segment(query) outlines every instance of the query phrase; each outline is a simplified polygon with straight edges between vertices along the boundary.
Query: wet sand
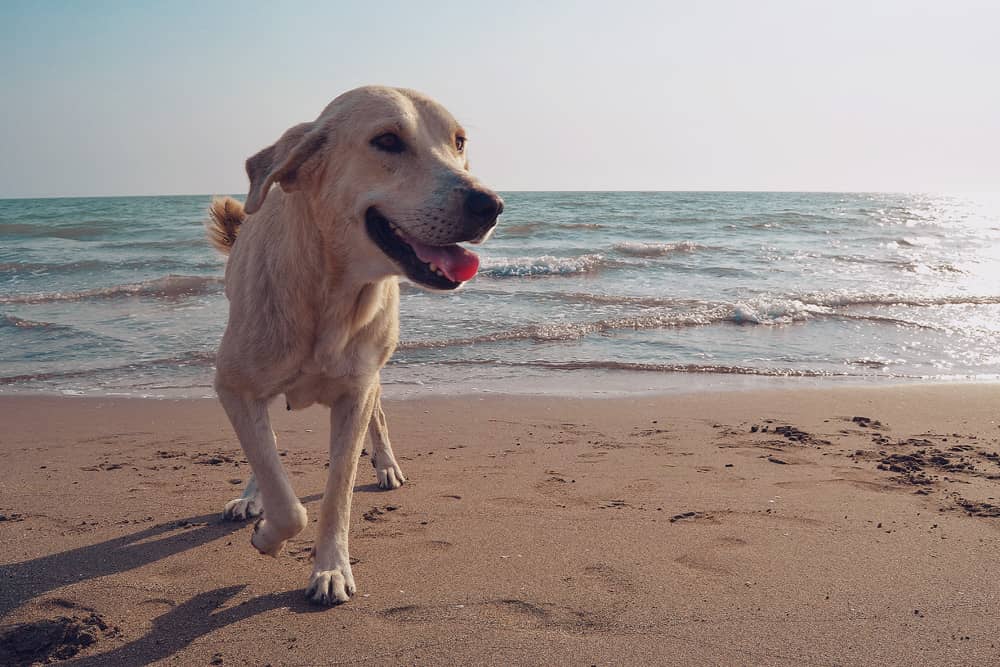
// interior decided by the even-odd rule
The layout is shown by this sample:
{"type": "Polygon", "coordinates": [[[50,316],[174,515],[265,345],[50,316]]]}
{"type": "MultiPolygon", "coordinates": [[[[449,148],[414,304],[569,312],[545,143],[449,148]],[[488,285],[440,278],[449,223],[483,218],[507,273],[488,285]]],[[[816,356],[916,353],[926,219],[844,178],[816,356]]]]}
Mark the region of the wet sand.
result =
{"type": "MultiPolygon", "coordinates": [[[[250,471],[217,402],[5,396],[0,406],[0,664],[48,657],[81,665],[200,664],[753,664],[786,665],[997,664],[1000,655],[1000,384],[724,393],[594,400],[485,396],[386,403],[393,445],[409,481],[397,491],[379,491],[368,460],[362,461],[354,497],[351,545],[358,596],[339,608],[319,609],[305,602],[312,525],[274,560],[249,547],[250,525],[222,522],[221,507],[240,490],[250,471]]],[[[271,413],[290,477],[314,519],[325,474],[328,413],[319,407],[289,414],[277,403],[271,413]]]]}

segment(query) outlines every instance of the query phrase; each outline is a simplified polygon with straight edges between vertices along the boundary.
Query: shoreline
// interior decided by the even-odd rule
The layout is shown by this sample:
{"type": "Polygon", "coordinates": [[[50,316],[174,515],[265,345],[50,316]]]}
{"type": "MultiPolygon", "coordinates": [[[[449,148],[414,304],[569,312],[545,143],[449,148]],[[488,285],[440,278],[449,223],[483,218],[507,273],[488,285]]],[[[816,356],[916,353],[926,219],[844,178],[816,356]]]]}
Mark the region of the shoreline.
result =
{"type": "MultiPolygon", "coordinates": [[[[973,377],[966,376],[920,377],[839,375],[835,376],[776,376],[760,374],[725,374],[694,372],[676,372],[664,373],[636,370],[597,371],[562,371],[574,374],[573,379],[553,373],[529,378],[524,387],[514,387],[511,379],[482,379],[440,388],[445,382],[433,385],[417,381],[382,380],[383,394],[387,400],[408,401],[430,398],[460,398],[469,396],[534,397],[568,399],[633,398],[721,393],[887,389],[914,387],[951,387],[1000,385],[1000,376],[988,375],[973,377]],[[597,389],[579,389],[581,385],[601,388],[597,389]]],[[[99,390],[58,389],[45,390],[16,388],[0,386],[0,400],[6,397],[25,397],[160,400],[194,400],[215,399],[214,387],[208,384],[156,387],[145,393],[109,390],[102,394],[99,390]]]]}
{"type": "MultiPolygon", "coordinates": [[[[0,641],[0,658],[41,621],[63,618],[86,628],[96,642],[68,647],[84,665],[205,664],[219,656],[227,664],[314,664],[318,662],[585,664],[990,664],[1000,657],[995,631],[1000,523],[1000,384],[965,384],[746,391],[594,398],[479,395],[386,400],[390,437],[409,482],[396,491],[378,491],[368,462],[361,461],[353,501],[351,547],[359,595],[342,607],[322,611],[304,602],[313,523],[276,560],[260,556],[248,546],[250,525],[221,522],[221,505],[238,493],[250,470],[216,400],[0,395],[0,465],[5,471],[0,494],[0,628],[22,633],[0,641]]],[[[328,411],[314,408],[288,413],[280,405],[270,412],[289,478],[315,520],[326,473],[328,411]]]]}

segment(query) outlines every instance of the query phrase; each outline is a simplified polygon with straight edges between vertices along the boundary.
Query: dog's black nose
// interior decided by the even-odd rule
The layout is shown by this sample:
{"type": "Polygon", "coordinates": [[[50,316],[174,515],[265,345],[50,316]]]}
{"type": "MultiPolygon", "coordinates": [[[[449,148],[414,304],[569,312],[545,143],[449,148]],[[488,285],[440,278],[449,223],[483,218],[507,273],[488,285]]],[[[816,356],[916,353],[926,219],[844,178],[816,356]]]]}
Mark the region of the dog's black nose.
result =
{"type": "Polygon", "coordinates": [[[478,221],[490,222],[503,212],[503,201],[495,194],[489,191],[473,190],[465,197],[464,208],[467,215],[478,221]]]}

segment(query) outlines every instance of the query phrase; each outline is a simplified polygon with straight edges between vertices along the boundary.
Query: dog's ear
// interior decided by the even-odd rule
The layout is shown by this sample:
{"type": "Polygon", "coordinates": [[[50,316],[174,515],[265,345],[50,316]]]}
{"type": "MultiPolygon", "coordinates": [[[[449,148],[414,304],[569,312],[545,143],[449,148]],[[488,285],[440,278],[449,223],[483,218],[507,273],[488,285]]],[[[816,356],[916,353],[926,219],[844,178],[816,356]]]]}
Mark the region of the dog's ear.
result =
{"type": "Polygon", "coordinates": [[[250,187],[244,207],[246,214],[252,214],[259,209],[273,183],[277,182],[285,192],[296,190],[298,172],[303,163],[321,148],[326,139],[326,134],[313,123],[302,123],[287,130],[276,143],[262,150],[248,159],[245,164],[247,174],[250,181],[250,187]]]}

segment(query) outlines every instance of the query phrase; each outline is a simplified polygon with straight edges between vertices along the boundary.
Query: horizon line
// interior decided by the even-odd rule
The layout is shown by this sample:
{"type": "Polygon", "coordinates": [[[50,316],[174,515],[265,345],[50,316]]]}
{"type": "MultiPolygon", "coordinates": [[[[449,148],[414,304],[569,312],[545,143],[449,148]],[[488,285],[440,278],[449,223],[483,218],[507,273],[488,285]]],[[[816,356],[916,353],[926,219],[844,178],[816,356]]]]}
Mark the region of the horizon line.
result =
{"type": "MultiPolygon", "coordinates": [[[[773,194],[864,194],[929,195],[1000,195],[1000,190],[877,190],[855,189],[789,189],[701,188],[657,189],[514,189],[494,188],[498,192],[515,194],[522,193],[643,193],[655,194],[664,193],[691,193],[748,194],[752,193],[773,194]]],[[[213,197],[226,196],[245,199],[246,193],[218,193],[171,193],[149,194],[98,194],[74,195],[0,196],[0,201],[18,201],[52,199],[104,199],[182,197],[213,197]]]]}

